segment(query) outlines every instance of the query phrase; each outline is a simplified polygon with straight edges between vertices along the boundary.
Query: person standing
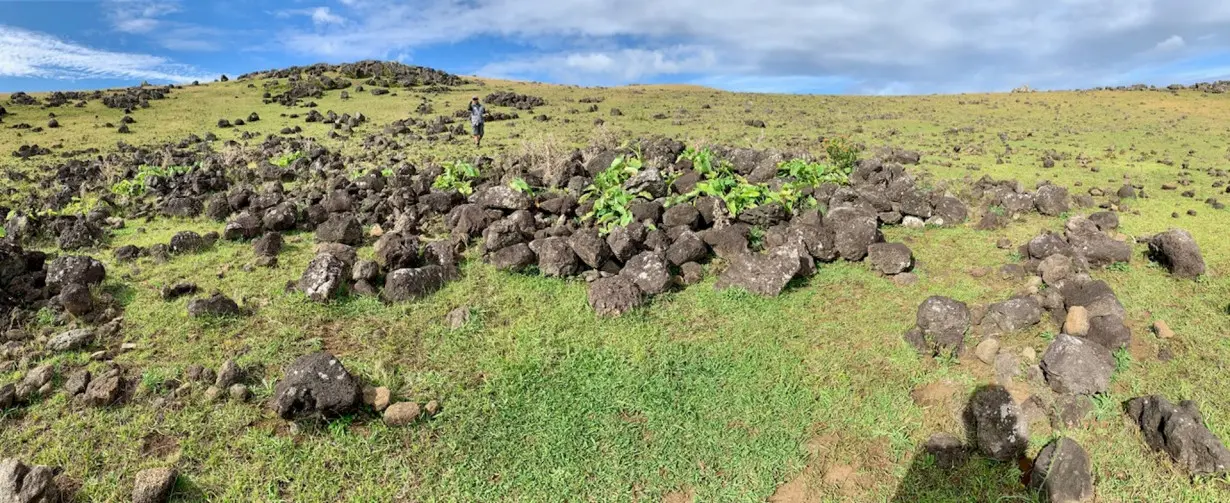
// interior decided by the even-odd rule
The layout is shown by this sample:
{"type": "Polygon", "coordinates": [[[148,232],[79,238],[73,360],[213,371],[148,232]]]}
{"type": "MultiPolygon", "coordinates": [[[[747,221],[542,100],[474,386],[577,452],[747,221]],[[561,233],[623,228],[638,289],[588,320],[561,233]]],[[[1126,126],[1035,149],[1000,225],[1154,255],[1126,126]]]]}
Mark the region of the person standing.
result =
{"type": "Polygon", "coordinates": [[[470,115],[470,119],[472,127],[472,133],[475,139],[475,143],[476,147],[480,147],[482,138],[484,135],[484,122],[485,109],[479,100],[479,96],[473,96],[469,107],[470,115]]]}

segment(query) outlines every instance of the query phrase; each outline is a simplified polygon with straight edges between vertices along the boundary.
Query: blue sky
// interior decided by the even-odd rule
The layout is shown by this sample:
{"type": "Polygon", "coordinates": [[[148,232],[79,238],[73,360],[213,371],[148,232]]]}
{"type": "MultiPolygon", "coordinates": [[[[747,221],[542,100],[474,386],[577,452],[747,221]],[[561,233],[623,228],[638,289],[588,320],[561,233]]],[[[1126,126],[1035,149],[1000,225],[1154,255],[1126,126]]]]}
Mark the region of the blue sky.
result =
{"type": "Polygon", "coordinates": [[[0,1],[0,92],[87,89],[150,82],[187,82],[291,65],[376,59],[396,60],[462,74],[584,85],[617,85],[631,83],[693,83],[732,90],[763,92],[898,94],[1008,90],[1023,84],[1046,90],[1140,83],[1163,84],[1230,79],[1230,2],[1183,0],[255,0],[120,0],[0,1]]]}

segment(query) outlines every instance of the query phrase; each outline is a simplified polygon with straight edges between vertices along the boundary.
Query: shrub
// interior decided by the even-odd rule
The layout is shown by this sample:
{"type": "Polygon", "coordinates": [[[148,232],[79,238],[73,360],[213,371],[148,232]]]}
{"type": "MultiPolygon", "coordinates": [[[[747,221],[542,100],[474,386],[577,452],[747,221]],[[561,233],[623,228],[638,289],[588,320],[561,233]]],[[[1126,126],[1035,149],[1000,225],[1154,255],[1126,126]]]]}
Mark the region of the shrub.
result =
{"type": "Polygon", "coordinates": [[[473,193],[472,181],[480,175],[478,168],[469,163],[462,161],[457,161],[452,163],[448,163],[443,166],[444,172],[435,179],[433,183],[433,188],[444,191],[451,190],[455,190],[463,195],[468,196],[473,193]]]}

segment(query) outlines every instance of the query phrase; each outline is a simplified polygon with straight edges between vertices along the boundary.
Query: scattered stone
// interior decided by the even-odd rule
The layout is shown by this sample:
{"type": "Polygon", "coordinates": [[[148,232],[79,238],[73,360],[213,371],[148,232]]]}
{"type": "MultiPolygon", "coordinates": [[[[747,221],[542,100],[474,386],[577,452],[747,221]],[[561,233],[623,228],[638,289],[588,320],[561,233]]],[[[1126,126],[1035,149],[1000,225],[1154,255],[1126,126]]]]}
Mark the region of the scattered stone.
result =
{"type": "Polygon", "coordinates": [[[1188,279],[1193,279],[1205,273],[1205,264],[1199,248],[1194,239],[1187,231],[1179,229],[1173,229],[1156,235],[1149,241],[1149,250],[1151,258],[1165,267],[1176,277],[1188,279]]]}
{"type": "Polygon", "coordinates": [[[98,407],[108,406],[115,403],[119,398],[122,392],[124,381],[118,369],[113,369],[93,379],[89,382],[84,395],[86,403],[93,406],[98,407]]]}
{"type": "Polygon", "coordinates": [[[93,297],[88,286],[74,283],[64,287],[58,296],[58,300],[65,311],[74,316],[83,316],[89,313],[93,308],[93,297]]]}
{"type": "Polygon", "coordinates": [[[387,302],[401,302],[415,300],[435,292],[442,288],[455,275],[449,268],[434,264],[418,268],[399,269],[387,274],[382,295],[387,302]]]}
{"type": "Polygon", "coordinates": [[[796,247],[782,247],[769,254],[744,254],[732,258],[727,268],[721,275],[716,284],[718,290],[736,286],[762,296],[771,297],[779,295],[785,287],[801,270],[801,256],[796,247]]]}
{"type": "Polygon", "coordinates": [[[1087,309],[1082,306],[1072,306],[1067,311],[1067,315],[1063,327],[1064,332],[1072,335],[1081,336],[1085,336],[1089,333],[1090,327],[1090,323],[1087,309]]]}
{"type": "Polygon", "coordinates": [[[1103,393],[1108,389],[1110,377],[1115,368],[1115,359],[1108,349],[1094,342],[1061,333],[1048,347],[1042,358],[1041,367],[1045,374],[1046,381],[1055,392],[1088,395],[1103,393]]]}
{"type": "Polygon", "coordinates": [[[351,276],[351,272],[348,264],[335,256],[327,253],[319,253],[308,265],[298,283],[298,287],[312,302],[324,302],[342,295],[351,276]]]}
{"type": "Polygon", "coordinates": [[[1177,463],[1194,476],[1219,476],[1225,473],[1230,462],[1230,450],[1206,427],[1196,404],[1189,400],[1180,402],[1177,407],[1159,394],[1131,399],[1127,403],[1127,414],[1140,427],[1147,445],[1153,450],[1165,452],[1177,463]]]}
{"type": "Polygon", "coordinates": [[[326,352],[318,352],[299,357],[288,367],[284,378],[276,384],[271,405],[274,411],[283,419],[291,419],[303,416],[317,414],[325,416],[333,416],[345,413],[358,403],[360,391],[357,379],[350,374],[336,357],[326,352]]]}
{"type": "Polygon", "coordinates": [[[1153,330],[1159,339],[1171,339],[1175,337],[1175,334],[1165,322],[1161,320],[1156,320],[1153,325],[1153,330]]]}
{"type": "Polygon", "coordinates": [[[172,285],[163,287],[161,290],[161,297],[166,301],[170,301],[185,296],[195,294],[198,290],[196,283],[186,282],[182,282],[172,285]]]}
{"type": "Polygon", "coordinates": [[[250,392],[247,386],[243,384],[234,384],[228,387],[228,394],[233,401],[246,402],[250,396],[250,392]]]}
{"type": "Polygon", "coordinates": [[[447,314],[446,318],[448,326],[453,330],[457,330],[468,324],[471,318],[471,308],[464,306],[452,310],[447,314]]]}
{"type": "Polygon", "coordinates": [[[908,271],[913,265],[914,260],[911,250],[905,245],[901,243],[876,243],[868,246],[868,259],[874,269],[886,275],[894,275],[908,271]]]}
{"type": "Polygon", "coordinates": [[[930,436],[923,446],[924,452],[933,456],[936,466],[943,470],[951,470],[964,465],[968,459],[969,451],[957,436],[945,433],[938,433],[930,436]]]}
{"type": "Polygon", "coordinates": [[[168,501],[175,484],[177,473],[175,469],[162,467],[142,470],[136,475],[132,497],[133,503],[164,503],[168,501]]]}
{"type": "Polygon", "coordinates": [[[1000,343],[997,339],[989,338],[979,343],[975,349],[975,353],[978,359],[984,363],[990,365],[994,362],[1000,348],[1000,343]]]}
{"type": "Polygon", "coordinates": [[[391,405],[384,411],[383,418],[384,422],[390,426],[404,426],[412,423],[418,419],[421,414],[421,408],[417,403],[411,402],[401,402],[391,405]]]}
{"type": "Polygon", "coordinates": [[[1029,486],[1040,493],[1044,500],[1053,503],[1062,503],[1092,501],[1094,495],[1093,488],[1093,479],[1089,456],[1081,446],[1069,438],[1061,437],[1047,444],[1036,457],[1029,479],[1029,486]]]}
{"type": "Polygon", "coordinates": [[[93,340],[95,335],[93,330],[88,328],[83,328],[60,333],[48,341],[47,346],[48,350],[57,352],[78,350],[90,344],[93,340]]]}
{"type": "Polygon", "coordinates": [[[241,314],[239,307],[233,300],[220,293],[215,293],[211,296],[204,299],[192,299],[187,306],[188,316],[195,318],[217,316],[237,316],[241,314]]]}
{"type": "Polygon", "coordinates": [[[61,495],[55,480],[58,470],[51,467],[39,465],[29,466],[14,458],[5,458],[0,461],[0,501],[7,503],[55,503],[61,501],[61,495]]]}
{"type": "Polygon", "coordinates": [[[633,279],[627,276],[617,275],[592,281],[589,285],[588,302],[599,316],[619,316],[644,303],[645,297],[633,279]]]}
{"type": "Polygon", "coordinates": [[[970,312],[966,304],[947,297],[932,296],[919,305],[916,316],[917,334],[913,337],[907,332],[907,339],[922,353],[929,355],[952,354],[960,354],[963,348],[965,335],[971,324],[970,312]]]}
{"type": "Polygon", "coordinates": [[[362,399],[364,404],[372,407],[377,411],[384,411],[389,405],[391,401],[391,393],[388,387],[377,387],[365,386],[362,391],[362,399]]]}
{"type": "Polygon", "coordinates": [[[1022,417],[1020,409],[1007,390],[1001,386],[983,386],[974,392],[965,411],[965,420],[967,427],[972,429],[971,438],[975,439],[977,448],[984,456],[1001,461],[1013,461],[1023,456],[1028,444],[1027,426],[1022,417]]]}

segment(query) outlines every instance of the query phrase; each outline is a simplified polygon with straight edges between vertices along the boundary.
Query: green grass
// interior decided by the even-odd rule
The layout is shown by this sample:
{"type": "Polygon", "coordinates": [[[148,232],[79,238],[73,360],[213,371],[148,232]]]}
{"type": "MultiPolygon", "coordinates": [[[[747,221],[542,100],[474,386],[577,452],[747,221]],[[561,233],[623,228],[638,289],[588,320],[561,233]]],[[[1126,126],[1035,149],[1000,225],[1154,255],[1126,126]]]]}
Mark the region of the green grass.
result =
{"type": "MultiPolygon", "coordinates": [[[[0,415],[0,450],[30,462],[61,466],[81,486],[80,501],[118,501],[128,499],[134,474],[144,467],[175,465],[181,473],[176,498],[188,501],[652,501],[672,492],[692,493],[696,501],[764,501],[783,483],[800,478],[819,501],[1026,501],[1017,467],[977,460],[938,484],[918,449],[932,432],[962,433],[958,414],[969,391],[994,379],[993,371],[975,359],[920,360],[901,339],[921,300],[939,293],[976,305],[1005,300],[1025,285],[991,274],[975,279],[967,271],[1021,260],[1013,251],[994,248],[1000,237],[1019,245],[1042,230],[1062,230],[1061,219],[1026,216],[997,231],[885,228],[886,239],[908,243],[917,258],[919,283],[900,288],[862,264],[828,264],[775,299],[713,289],[713,280],[665,295],[619,319],[598,319],[586,304],[584,283],[500,272],[472,260],[460,280],[422,301],[393,305],[356,297],[320,306],[284,289],[311,259],[312,235],[289,235],[277,269],[243,270],[255,258],[249,244],[220,242],[209,250],[156,263],[116,264],[110,257],[115,246],[164,244],[177,230],[220,231],[222,225],[204,220],[130,220],[96,256],[108,264],[107,290],[125,305],[123,340],[138,347],[115,358],[141,383],[132,403],[107,409],[76,409],[60,392],[0,415]],[[331,351],[366,382],[389,386],[399,399],[440,400],[444,411],[431,421],[390,429],[368,410],[328,423],[307,422],[290,427],[262,406],[290,360],[318,348],[331,351]],[[229,357],[250,369],[251,404],[205,403],[202,387],[155,408],[154,398],[169,396],[164,384],[195,362],[216,368],[229,357]],[[184,279],[208,292],[217,289],[256,311],[251,317],[206,322],[186,317],[186,299],[162,302],[158,288],[184,279]],[[923,408],[911,401],[910,390],[941,380],[958,387],[951,404],[923,408]],[[465,306],[472,321],[454,332],[443,322],[448,311],[465,306]],[[825,483],[824,475],[837,467],[853,468],[852,483],[825,483]]],[[[1099,501],[1215,501],[1224,499],[1223,480],[1193,481],[1146,447],[1118,409],[1127,398],[1154,393],[1197,401],[1213,433],[1230,440],[1230,388],[1217,370],[1229,360],[1230,242],[1225,239],[1224,214],[1200,203],[1216,194],[1203,168],[1228,168],[1222,132],[1230,98],[1194,93],[1064,93],[891,97],[748,95],[673,85],[586,89],[484,80],[449,93],[429,96],[438,114],[462,108],[470,94],[505,89],[545,97],[551,122],[495,122],[477,151],[464,137],[452,142],[412,142],[404,153],[418,164],[533,151],[545,145],[570,149],[596,136],[669,135],[693,145],[720,144],[824,153],[821,137],[846,136],[869,147],[892,144],[925,152],[922,165],[910,167],[923,186],[947,187],[955,195],[983,175],[1020,181],[1026,188],[1046,179],[1080,192],[1097,186],[1112,194],[1126,178],[1145,186],[1151,198],[1127,201],[1120,231],[1132,237],[1182,226],[1200,242],[1210,273],[1201,282],[1175,280],[1143,259],[1144,246],[1135,245],[1132,263],[1093,273],[1110,283],[1127,309],[1134,343],[1116,356],[1117,373],[1087,427],[1062,432],[1090,451],[1099,501]],[[1178,169],[1155,162],[1166,157],[1191,163],[1196,200],[1158,187],[1176,179],[1178,169]],[[1147,329],[1156,318],[1167,321],[1178,337],[1163,344],[1147,329]],[[567,113],[585,96],[604,97],[597,113],[567,113]],[[1042,169],[1039,155],[1053,149],[1070,155],[1051,169],[1042,169]],[[747,117],[767,120],[766,129],[745,127],[747,117]],[[1164,344],[1176,357],[1167,363],[1156,357],[1164,344]],[[999,132],[1005,133],[1014,153],[1005,156],[999,132]],[[1201,216],[1171,219],[1194,207],[1201,216]]],[[[112,150],[117,140],[143,145],[212,131],[226,141],[246,130],[264,134],[292,125],[355,158],[346,167],[360,172],[391,167],[381,159],[364,157],[360,136],[413,114],[422,94],[399,89],[396,97],[353,92],[345,103],[329,92],[318,109],[365,114],[371,119],[351,140],[326,140],[327,126],[278,117],[307,110],[260,104],[260,89],[233,82],[184,88],[134,114],[133,134],[121,136],[100,125],[122,115],[99,104],[54,110],[62,127],[36,134],[0,128],[0,154],[26,143],[112,150]],[[253,111],[264,120],[239,128],[215,129],[216,119],[245,117],[253,111]]],[[[1004,348],[1042,352],[1057,332],[1049,318],[1033,329],[1001,337],[1004,348]]],[[[43,360],[64,368],[104,369],[83,350],[43,360]]],[[[6,105],[5,124],[44,122],[46,110],[6,105]]],[[[23,162],[1,154],[0,168],[37,177],[48,157],[23,162]]],[[[19,203],[42,195],[29,181],[0,194],[0,205],[19,203]]],[[[48,310],[30,329],[48,335],[61,330],[48,310]]],[[[1031,456],[1056,433],[1037,429],[1030,443],[1031,456]]],[[[295,162],[290,151],[270,163],[295,162]]],[[[1028,394],[1046,392],[1021,380],[1028,394]]]]}

